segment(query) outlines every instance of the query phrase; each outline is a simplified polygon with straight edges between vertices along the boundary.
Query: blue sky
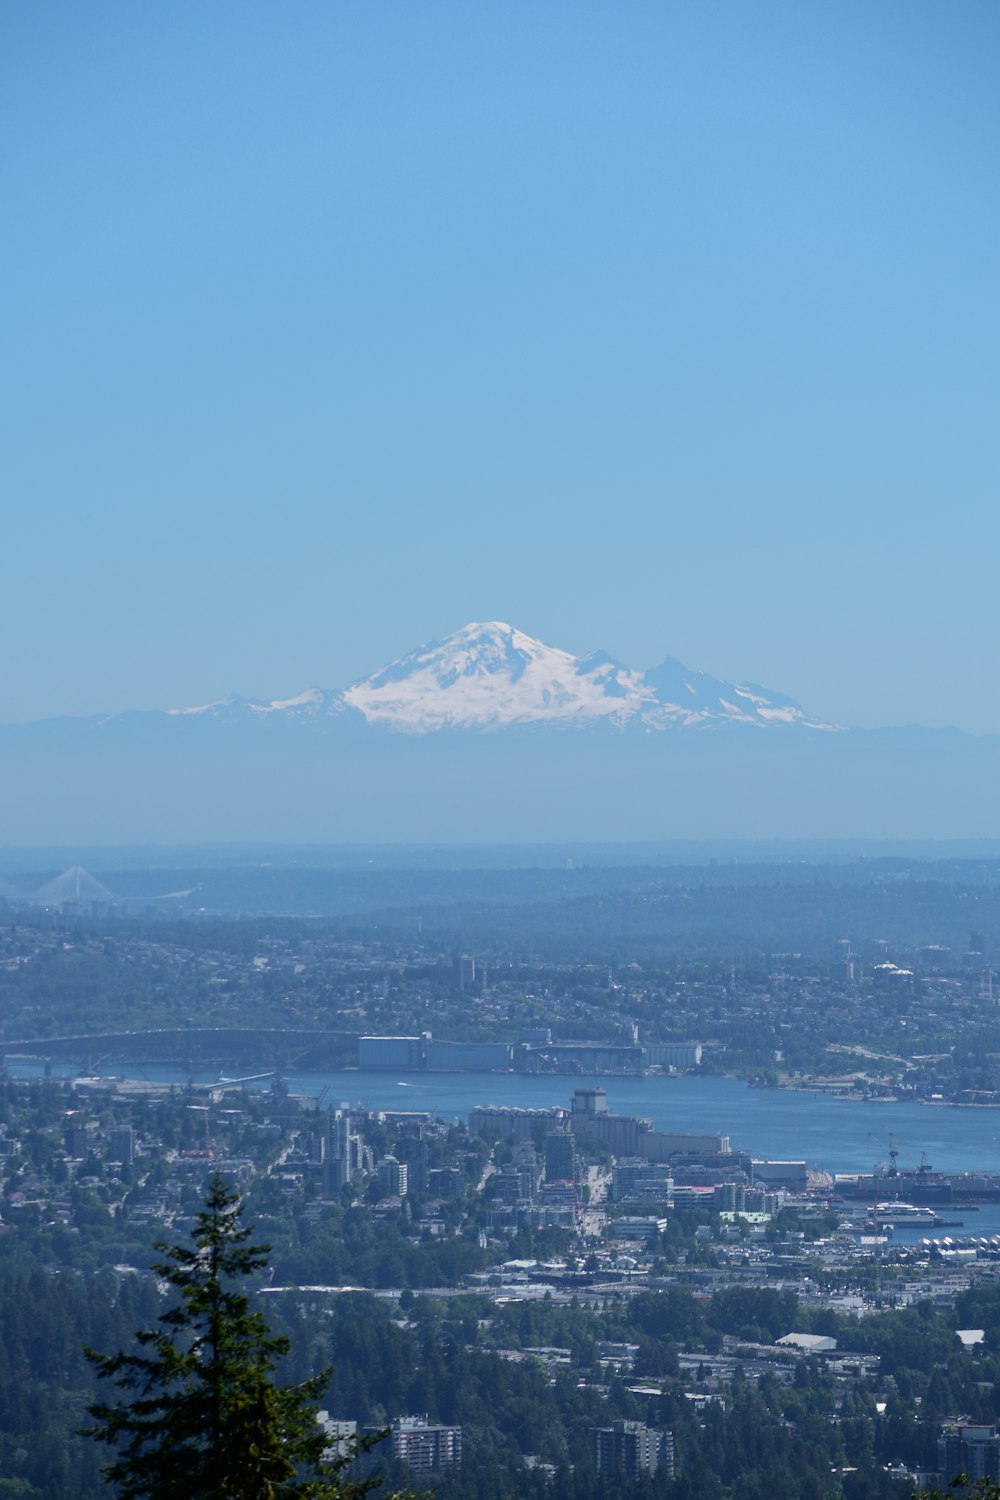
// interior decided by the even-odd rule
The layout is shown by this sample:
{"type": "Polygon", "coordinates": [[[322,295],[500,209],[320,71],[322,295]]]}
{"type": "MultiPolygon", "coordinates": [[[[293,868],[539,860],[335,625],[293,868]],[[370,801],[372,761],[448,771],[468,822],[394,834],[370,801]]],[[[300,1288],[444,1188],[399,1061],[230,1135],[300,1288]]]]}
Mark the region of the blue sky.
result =
{"type": "Polygon", "coordinates": [[[1000,732],[995,649],[998,536],[998,208],[1000,9],[992,1],[551,3],[336,0],[14,4],[0,21],[0,269],[6,294],[0,373],[0,449],[6,499],[0,625],[7,647],[0,720],[293,692],[313,682],[337,688],[414,645],[476,618],[502,618],[573,651],[602,647],[639,668],[671,655],[724,677],[758,679],[845,723],[930,722],[1000,732]]]}

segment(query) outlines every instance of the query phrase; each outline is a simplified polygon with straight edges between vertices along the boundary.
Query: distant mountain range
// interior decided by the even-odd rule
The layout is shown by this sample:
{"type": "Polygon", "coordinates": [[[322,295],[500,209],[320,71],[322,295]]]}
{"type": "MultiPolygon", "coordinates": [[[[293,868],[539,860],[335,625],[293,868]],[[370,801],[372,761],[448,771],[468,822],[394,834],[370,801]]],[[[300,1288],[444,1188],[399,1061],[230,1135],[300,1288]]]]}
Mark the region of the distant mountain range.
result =
{"type": "Polygon", "coordinates": [[[781,693],[752,683],[732,684],[689,669],[673,658],[640,672],[600,652],[579,658],[496,621],[474,624],[415,650],[343,690],[316,687],[273,702],[234,697],[199,706],[0,726],[0,843],[203,841],[350,842],[586,842],[682,838],[979,838],[1000,836],[1000,738],[915,727],[867,731],[832,725],[781,693]]]}
{"type": "Polygon", "coordinates": [[[471,623],[443,640],[427,643],[341,692],[313,687],[290,698],[266,702],[233,697],[203,706],[169,710],[170,714],[293,719],[313,723],[345,713],[359,714],[367,723],[417,735],[441,730],[498,730],[527,724],[582,729],[599,723],[650,730],[730,724],[767,726],[795,724],[828,731],[832,726],[810,719],[793,699],[751,683],[735,685],[689,669],[672,657],[646,672],[635,671],[600,651],[580,658],[548,645],[503,622],[471,623]]]}

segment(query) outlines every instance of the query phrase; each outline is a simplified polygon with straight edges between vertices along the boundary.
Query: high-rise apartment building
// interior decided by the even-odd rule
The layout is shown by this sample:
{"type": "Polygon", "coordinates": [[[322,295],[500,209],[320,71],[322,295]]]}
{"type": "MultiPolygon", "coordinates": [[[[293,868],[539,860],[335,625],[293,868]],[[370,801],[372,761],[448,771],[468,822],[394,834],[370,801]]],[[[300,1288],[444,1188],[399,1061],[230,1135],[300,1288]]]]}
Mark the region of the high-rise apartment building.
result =
{"type": "Polygon", "coordinates": [[[406,1196],[408,1189],[408,1167],[406,1163],[401,1162],[393,1155],[388,1155],[379,1162],[377,1169],[377,1176],[381,1192],[386,1196],[406,1196]]]}
{"type": "Polygon", "coordinates": [[[474,957],[464,954],[455,954],[452,963],[452,974],[454,986],[458,989],[463,991],[473,987],[476,982],[476,962],[474,957]]]}
{"type": "Polygon", "coordinates": [[[567,1130],[549,1132],[546,1136],[544,1144],[545,1156],[545,1178],[550,1182],[574,1180],[576,1173],[575,1137],[567,1130]]]}
{"type": "MultiPolygon", "coordinates": [[[[416,1474],[425,1475],[460,1466],[462,1457],[462,1428],[458,1426],[432,1425],[426,1416],[400,1416],[393,1420],[386,1441],[394,1458],[404,1463],[416,1474]]],[[[384,1446],[380,1443],[368,1451],[362,1462],[362,1467],[369,1472],[377,1468],[384,1446]]],[[[381,1429],[368,1428],[366,1432],[385,1431],[381,1429]]]]}
{"type": "Polygon", "coordinates": [[[113,1128],[110,1132],[107,1156],[109,1161],[126,1165],[133,1165],[135,1154],[135,1135],[133,1127],[127,1123],[113,1128]]]}
{"type": "Polygon", "coordinates": [[[358,1160],[359,1140],[353,1129],[351,1112],[345,1104],[330,1110],[328,1119],[326,1157],[324,1167],[328,1191],[336,1191],[352,1181],[358,1160]]]}
{"type": "Polygon", "coordinates": [[[945,1481],[949,1483],[960,1474],[966,1474],[972,1481],[1000,1479],[1000,1438],[994,1425],[959,1425],[944,1432],[938,1441],[938,1469],[945,1481]]]}
{"type": "Polygon", "coordinates": [[[595,1467],[600,1474],[625,1473],[631,1480],[637,1480],[644,1474],[651,1474],[662,1468],[672,1478],[674,1473],[674,1449],[672,1432],[649,1429],[641,1422],[618,1419],[608,1428],[591,1428],[592,1449],[595,1467]]]}

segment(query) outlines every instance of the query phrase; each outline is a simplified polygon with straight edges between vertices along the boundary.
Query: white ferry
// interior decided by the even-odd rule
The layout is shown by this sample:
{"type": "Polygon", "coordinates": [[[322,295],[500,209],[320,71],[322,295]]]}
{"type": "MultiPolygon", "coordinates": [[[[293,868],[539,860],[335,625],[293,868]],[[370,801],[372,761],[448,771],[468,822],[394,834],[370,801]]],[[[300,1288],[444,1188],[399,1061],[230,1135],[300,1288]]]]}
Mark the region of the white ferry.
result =
{"type": "Polygon", "coordinates": [[[914,1205],[902,1202],[884,1202],[876,1204],[870,1215],[871,1220],[881,1225],[934,1225],[937,1221],[937,1216],[933,1208],[914,1205]]]}

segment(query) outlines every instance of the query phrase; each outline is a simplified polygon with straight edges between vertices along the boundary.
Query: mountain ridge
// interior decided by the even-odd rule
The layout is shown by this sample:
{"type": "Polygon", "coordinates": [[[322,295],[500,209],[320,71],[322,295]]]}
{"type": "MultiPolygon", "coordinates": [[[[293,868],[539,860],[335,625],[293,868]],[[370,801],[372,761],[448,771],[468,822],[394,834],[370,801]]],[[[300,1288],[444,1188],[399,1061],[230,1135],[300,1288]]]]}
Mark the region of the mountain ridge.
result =
{"type": "Polygon", "coordinates": [[[826,725],[781,693],[748,682],[734,684],[691,670],[672,657],[641,673],[600,652],[576,656],[489,620],[418,648],[341,691],[316,687],[265,702],[234,695],[212,704],[0,725],[0,840],[27,843],[257,840],[303,842],[598,842],[686,838],[940,838],[1000,836],[1000,738],[918,727],[855,729],[826,725]]]}
{"type": "Polygon", "coordinates": [[[266,701],[232,696],[212,703],[164,710],[172,717],[245,714],[262,718],[281,715],[306,721],[352,712],[398,733],[423,734],[444,730],[494,731],[532,724],[560,727],[591,727],[603,721],[616,728],[637,727],[650,732],[733,723],[761,728],[794,725],[808,730],[832,732],[840,727],[809,716],[791,697],[749,682],[729,683],[688,667],[671,656],[643,673],[599,650],[580,656],[549,645],[502,621],[471,622],[449,636],[422,644],[340,691],[312,686],[290,697],[266,701]]]}

